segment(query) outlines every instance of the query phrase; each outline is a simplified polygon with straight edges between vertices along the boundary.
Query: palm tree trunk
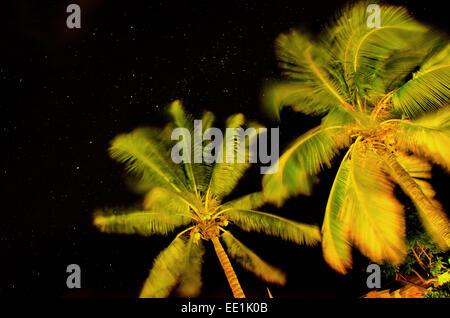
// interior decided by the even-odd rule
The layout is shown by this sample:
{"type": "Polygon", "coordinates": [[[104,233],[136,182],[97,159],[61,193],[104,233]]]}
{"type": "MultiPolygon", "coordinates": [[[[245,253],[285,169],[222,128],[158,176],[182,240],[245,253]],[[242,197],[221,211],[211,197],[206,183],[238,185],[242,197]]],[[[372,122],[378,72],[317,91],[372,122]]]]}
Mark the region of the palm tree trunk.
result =
{"type": "Polygon", "coordinates": [[[218,258],[224,271],[235,298],[246,298],[232,266],[229,259],[220,242],[217,236],[210,239],[212,241],[218,258]]]}
{"type": "Polygon", "coordinates": [[[446,251],[450,245],[450,231],[449,222],[444,212],[433,204],[431,199],[427,197],[419,186],[411,176],[399,163],[394,155],[388,150],[381,150],[379,152],[391,170],[391,174],[395,179],[402,189],[412,200],[419,210],[419,214],[425,227],[430,233],[437,243],[446,251]]]}

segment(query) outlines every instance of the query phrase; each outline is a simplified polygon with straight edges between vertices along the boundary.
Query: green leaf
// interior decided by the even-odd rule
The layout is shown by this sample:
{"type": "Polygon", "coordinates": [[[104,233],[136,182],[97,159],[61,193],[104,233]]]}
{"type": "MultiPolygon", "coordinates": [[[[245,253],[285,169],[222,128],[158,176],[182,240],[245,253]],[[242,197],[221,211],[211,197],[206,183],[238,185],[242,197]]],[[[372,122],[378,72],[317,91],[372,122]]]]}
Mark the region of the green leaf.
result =
{"type": "Polygon", "coordinates": [[[280,237],[281,239],[299,244],[313,245],[320,241],[320,232],[317,226],[295,222],[275,215],[259,211],[240,209],[234,209],[225,212],[224,214],[236,225],[245,231],[255,231],[259,233],[264,233],[268,235],[280,237]]]}
{"type": "Polygon", "coordinates": [[[172,243],[157,256],[148,277],[143,285],[139,298],[164,298],[168,296],[176,284],[182,272],[183,268],[182,266],[185,253],[186,243],[180,238],[176,238],[172,243]]]}
{"type": "Polygon", "coordinates": [[[405,227],[402,206],[395,197],[393,184],[386,173],[386,167],[378,154],[365,148],[358,140],[345,156],[337,174],[328,200],[323,227],[323,250],[325,259],[333,269],[341,273],[345,273],[347,269],[351,267],[351,260],[350,245],[355,245],[366,256],[376,263],[381,263],[385,261],[395,264],[401,263],[406,255],[405,236],[405,227]]]}
{"type": "Polygon", "coordinates": [[[438,276],[438,284],[441,285],[442,285],[450,281],[450,271],[446,272],[438,276]]]}
{"type": "Polygon", "coordinates": [[[450,61],[449,64],[436,66],[432,68],[425,70],[422,69],[414,75],[413,79],[410,80],[394,93],[392,100],[393,102],[394,108],[407,116],[413,118],[424,113],[437,110],[450,102],[450,61]]]}
{"type": "Polygon", "coordinates": [[[204,133],[207,129],[211,128],[215,120],[215,117],[213,113],[209,111],[205,111],[202,116],[202,128],[204,133]]]}
{"type": "Polygon", "coordinates": [[[249,194],[227,202],[222,205],[222,209],[234,208],[241,209],[256,209],[264,205],[265,201],[264,196],[262,192],[256,192],[249,194]]]}
{"type": "Polygon", "coordinates": [[[288,148],[278,160],[278,165],[273,165],[271,169],[263,178],[263,191],[265,196],[268,201],[279,206],[288,198],[293,195],[302,194],[308,195],[311,194],[313,184],[315,180],[316,174],[322,170],[324,166],[330,167],[332,158],[338,153],[339,149],[344,146],[337,143],[339,135],[346,132],[345,127],[339,126],[322,128],[320,126],[309,131],[295,140],[288,148]],[[277,169],[276,173],[270,173],[275,171],[277,169]]]}
{"type": "Polygon", "coordinates": [[[181,101],[179,100],[175,100],[169,105],[168,110],[176,127],[186,128],[190,130],[193,130],[193,117],[185,112],[181,101]]]}
{"type": "Polygon", "coordinates": [[[348,94],[352,96],[353,104],[358,96],[364,97],[371,89],[378,76],[378,72],[387,59],[391,58],[393,54],[406,48],[418,47],[417,42],[421,43],[422,34],[426,32],[427,28],[413,20],[405,8],[401,7],[380,4],[380,27],[368,27],[369,16],[373,13],[366,11],[371,1],[362,1],[348,5],[338,14],[336,19],[326,29],[323,38],[324,46],[341,66],[344,79],[348,86],[348,94]]]}
{"type": "Polygon", "coordinates": [[[143,204],[144,208],[147,210],[164,213],[168,217],[174,216],[183,217],[186,224],[189,222],[189,218],[192,214],[191,209],[195,210],[199,207],[201,203],[199,199],[192,194],[188,193],[181,195],[177,193],[160,187],[157,187],[153,189],[145,196],[143,204]]]}
{"type": "Polygon", "coordinates": [[[225,231],[222,235],[222,240],[224,241],[228,251],[228,254],[239,263],[247,270],[253,272],[257,276],[267,282],[282,285],[286,284],[286,278],[284,273],[280,270],[270,265],[257,256],[254,252],[244,245],[239,241],[229,232],[225,231]]]}
{"type": "Polygon", "coordinates": [[[171,159],[167,144],[162,143],[157,137],[160,132],[158,129],[148,128],[139,128],[130,133],[119,135],[112,140],[109,150],[110,154],[113,159],[125,164],[128,172],[146,180],[146,181],[154,186],[160,186],[172,189],[178,192],[186,191],[186,180],[179,166],[175,165],[171,159]]]}
{"type": "Polygon", "coordinates": [[[94,225],[102,232],[106,233],[129,234],[137,234],[145,236],[155,235],[156,234],[167,235],[175,230],[175,228],[186,224],[186,218],[174,215],[168,216],[166,214],[159,212],[142,211],[136,210],[122,211],[118,212],[114,209],[100,211],[100,209],[94,213],[94,225]]]}
{"type": "Polygon", "coordinates": [[[351,183],[350,176],[350,162],[348,159],[349,149],[341,164],[334,180],[327,204],[322,229],[322,246],[324,258],[330,266],[338,272],[344,274],[347,272],[347,268],[351,268],[352,262],[351,245],[349,240],[350,228],[351,224],[349,217],[344,218],[345,215],[343,207],[345,205],[346,195],[351,183]]]}
{"type": "Polygon", "coordinates": [[[394,195],[394,185],[386,174],[386,167],[379,155],[372,151],[365,150],[358,142],[351,153],[350,168],[350,177],[351,183],[346,194],[342,214],[344,219],[349,218],[350,239],[359,249],[365,255],[376,263],[381,263],[385,261],[395,264],[401,263],[406,255],[405,236],[405,226],[403,208],[394,195]]]}
{"type": "Polygon", "coordinates": [[[211,175],[212,167],[203,161],[201,162],[196,162],[196,159],[202,157],[203,147],[203,134],[209,124],[210,126],[214,120],[214,115],[210,112],[205,112],[202,119],[202,129],[200,129],[194,125],[194,119],[191,115],[186,113],[181,102],[176,99],[169,107],[169,113],[172,115],[174,124],[176,128],[184,128],[189,130],[190,134],[189,140],[186,138],[182,138],[183,148],[186,149],[190,149],[189,154],[189,162],[184,163],[183,165],[185,173],[189,182],[190,188],[195,192],[205,192],[209,183],[211,175]],[[203,123],[207,126],[203,127],[203,123]]]}
{"type": "Polygon", "coordinates": [[[277,82],[271,82],[263,88],[262,103],[263,111],[272,117],[278,120],[280,119],[280,113],[283,107],[291,107],[295,111],[301,112],[308,115],[312,115],[316,116],[324,114],[332,108],[328,103],[323,103],[319,100],[309,98],[312,93],[313,89],[302,82],[296,81],[281,81],[277,82]]]}
{"type": "Polygon", "coordinates": [[[349,102],[349,96],[345,86],[338,74],[334,72],[330,64],[331,58],[327,51],[322,46],[314,44],[307,35],[293,30],[288,33],[279,35],[275,42],[276,54],[284,74],[291,82],[287,84],[279,83],[276,88],[276,95],[269,91],[267,95],[269,99],[265,102],[269,104],[279,101],[280,105],[267,106],[275,109],[286,105],[286,102],[295,105],[297,110],[310,114],[322,114],[333,108],[339,107],[349,110],[354,108],[349,102]]]}
{"type": "MultiPolygon", "coordinates": [[[[251,155],[249,145],[251,138],[256,137],[256,128],[255,130],[255,134],[251,134],[243,140],[227,131],[224,137],[223,143],[217,155],[216,162],[213,169],[209,187],[209,190],[218,197],[222,198],[231,193],[231,192],[236,186],[246,171],[250,166],[249,159],[251,155]],[[244,152],[238,150],[243,145],[244,152]],[[246,144],[242,145],[243,141],[246,144]]],[[[243,114],[236,114],[229,117],[226,122],[226,128],[242,128],[245,121],[243,114]]]]}
{"type": "Polygon", "coordinates": [[[450,106],[445,106],[444,108],[436,112],[425,115],[413,121],[400,120],[391,122],[396,126],[393,136],[397,147],[406,152],[411,151],[417,156],[426,158],[435,163],[440,165],[448,171],[450,171],[450,142],[450,106]]]}
{"type": "Polygon", "coordinates": [[[409,81],[397,90],[393,96],[393,102],[394,108],[412,119],[426,112],[436,110],[444,106],[450,102],[450,95],[449,91],[450,83],[450,44],[441,47],[437,44],[433,47],[437,50],[429,55],[427,59],[409,81]]]}
{"type": "Polygon", "coordinates": [[[201,240],[195,241],[192,235],[185,247],[185,253],[184,260],[182,260],[182,267],[183,269],[179,278],[179,284],[177,289],[177,293],[182,297],[196,297],[200,294],[202,286],[201,272],[204,253],[205,249],[201,240]]]}

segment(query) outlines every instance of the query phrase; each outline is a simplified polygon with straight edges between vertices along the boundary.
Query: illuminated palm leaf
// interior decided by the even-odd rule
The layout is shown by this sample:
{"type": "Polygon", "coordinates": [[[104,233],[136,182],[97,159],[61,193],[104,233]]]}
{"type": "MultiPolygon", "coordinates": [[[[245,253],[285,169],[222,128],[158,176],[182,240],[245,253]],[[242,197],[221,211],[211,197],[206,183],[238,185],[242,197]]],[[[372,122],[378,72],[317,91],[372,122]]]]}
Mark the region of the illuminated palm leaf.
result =
{"type": "Polygon", "coordinates": [[[122,163],[126,164],[128,172],[136,175],[146,180],[151,184],[169,188],[178,192],[186,191],[186,181],[183,176],[180,166],[175,165],[167,153],[167,146],[161,143],[158,139],[158,129],[137,129],[130,133],[117,136],[111,143],[110,152],[111,157],[122,163]]]}
{"type": "Polygon", "coordinates": [[[191,189],[195,192],[199,191],[206,192],[212,172],[212,166],[203,160],[201,160],[203,153],[203,148],[204,144],[203,139],[203,134],[205,130],[211,126],[214,121],[214,115],[210,112],[205,112],[202,118],[202,127],[194,127],[194,120],[192,116],[186,113],[180,100],[177,100],[169,105],[169,112],[173,119],[174,126],[178,128],[184,128],[188,130],[190,134],[188,140],[182,137],[183,149],[189,149],[187,156],[189,162],[184,163],[184,167],[185,173],[189,181],[191,189]]]}
{"type": "Polygon", "coordinates": [[[376,262],[381,263],[386,260],[394,264],[399,264],[406,254],[405,237],[405,227],[403,213],[403,207],[394,195],[394,185],[387,177],[384,166],[379,156],[370,150],[364,153],[362,148],[357,147],[351,152],[350,176],[351,184],[347,192],[344,207],[343,218],[351,218],[350,238],[363,254],[376,262]]]}
{"type": "Polygon", "coordinates": [[[321,171],[324,166],[330,167],[332,158],[336,155],[341,145],[337,143],[337,136],[345,131],[345,126],[336,126],[322,129],[320,127],[309,131],[295,140],[287,149],[279,159],[278,166],[274,165],[271,169],[279,169],[274,173],[269,173],[264,176],[263,181],[263,187],[264,193],[268,201],[274,203],[279,206],[290,196],[298,194],[310,194],[317,173],[321,171]]]}
{"type": "Polygon", "coordinates": [[[352,102],[356,103],[356,96],[367,96],[373,88],[373,84],[379,75],[380,67],[386,60],[405,48],[418,47],[417,43],[422,39],[422,35],[427,31],[425,27],[413,20],[405,8],[385,5],[380,5],[380,27],[369,27],[367,22],[372,13],[367,11],[370,1],[360,1],[359,3],[347,5],[338,15],[336,19],[325,30],[323,43],[335,58],[336,63],[342,67],[341,72],[348,87],[348,93],[352,98],[352,102]]]}
{"type": "Polygon", "coordinates": [[[431,179],[431,172],[432,168],[431,164],[427,161],[419,157],[413,155],[409,155],[405,153],[397,152],[397,160],[408,173],[412,177],[414,178],[416,182],[422,181],[426,182],[425,180],[431,179]]]}
{"type": "Polygon", "coordinates": [[[450,107],[448,105],[439,111],[425,115],[413,121],[408,121],[404,120],[396,122],[398,126],[394,133],[394,138],[398,147],[405,152],[411,151],[418,156],[424,157],[435,163],[440,165],[448,171],[450,171],[450,142],[450,107]]]}
{"type": "Polygon", "coordinates": [[[393,184],[389,182],[377,154],[370,152],[363,153],[359,145],[349,153],[350,159],[344,159],[334,182],[327,206],[323,229],[323,248],[325,260],[338,272],[345,273],[347,269],[351,267],[351,260],[350,245],[354,244],[368,257],[376,262],[380,263],[386,260],[392,263],[398,263],[402,261],[406,250],[404,239],[405,231],[402,206],[396,199],[393,192],[393,184]]]}
{"type": "Polygon", "coordinates": [[[318,229],[315,225],[302,224],[282,217],[267,213],[258,211],[241,209],[232,209],[223,213],[236,225],[246,231],[255,231],[264,233],[268,235],[280,237],[281,239],[299,244],[313,245],[320,241],[320,233],[318,229]]]}
{"type": "Polygon", "coordinates": [[[205,131],[210,128],[211,128],[215,120],[215,118],[214,114],[210,111],[205,111],[202,116],[201,121],[202,119],[202,125],[203,131],[205,131]]]}
{"type": "Polygon", "coordinates": [[[193,130],[194,123],[193,120],[194,120],[191,115],[186,113],[180,100],[174,100],[168,107],[168,111],[172,118],[172,120],[176,127],[185,128],[190,129],[188,130],[193,130]]]}
{"type": "Polygon", "coordinates": [[[179,284],[177,290],[178,294],[183,297],[195,297],[199,295],[201,291],[202,286],[201,271],[202,267],[203,257],[205,250],[203,243],[201,241],[195,242],[192,236],[186,244],[184,260],[182,260],[182,267],[183,269],[179,278],[179,284]]]}
{"type": "Polygon", "coordinates": [[[280,81],[276,82],[274,81],[266,85],[262,98],[262,106],[264,111],[271,116],[277,119],[280,119],[280,111],[285,107],[291,107],[296,111],[309,115],[320,115],[325,113],[331,109],[332,107],[326,104],[322,104],[321,102],[310,98],[309,95],[313,95],[312,89],[301,82],[291,81],[280,81]]]}
{"type": "Polygon", "coordinates": [[[289,83],[279,83],[275,90],[267,92],[266,107],[272,107],[278,114],[278,109],[288,103],[295,106],[298,110],[308,114],[322,114],[333,108],[338,107],[349,110],[353,108],[349,103],[349,97],[342,85],[341,79],[333,74],[329,65],[330,57],[325,49],[319,46],[314,44],[307,35],[294,31],[285,34],[281,34],[276,40],[275,45],[277,58],[285,76],[293,81],[289,83]]]}
{"type": "Polygon", "coordinates": [[[146,210],[159,212],[163,212],[169,216],[179,216],[185,218],[189,218],[192,214],[190,209],[195,209],[198,204],[198,199],[191,193],[187,193],[182,196],[177,193],[160,187],[156,187],[149,191],[145,197],[143,202],[143,206],[146,210]]]}
{"type": "Polygon", "coordinates": [[[229,129],[240,128],[244,125],[245,119],[242,114],[236,114],[229,117],[226,122],[226,132],[224,136],[223,143],[218,152],[216,162],[213,169],[209,187],[209,190],[218,197],[222,198],[231,193],[231,192],[236,186],[244,174],[246,170],[250,167],[249,158],[253,155],[249,146],[258,132],[256,129],[250,132],[250,135],[243,140],[232,133],[229,129]]]}
{"type": "Polygon", "coordinates": [[[129,234],[138,234],[144,236],[148,236],[158,234],[167,235],[175,230],[175,228],[186,224],[190,221],[183,216],[171,215],[170,217],[163,213],[159,212],[155,212],[132,210],[126,212],[122,211],[118,212],[114,209],[109,209],[111,210],[95,211],[93,223],[100,231],[106,233],[129,234]]]}
{"type": "Polygon", "coordinates": [[[229,231],[225,231],[222,235],[222,240],[224,241],[228,251],[229,255],[239,263],[247,270],[253,272],[257,276],[267,282],[282,285],[286,284],[286,278],[284,273],[280,270],[268,264],[260,258],[252,251],[233,236],[229,231]]]}
{"type": "Polygon", "coordinates": [[[393,96],[393,104],[395,109],[400,111],[406,115],[412,118],[416,117],[428,111],[433,111],[442,107],[450,102],[450,88],[448,84],[450,81],[450,44],[433,55],[429,60],[425,62],[417,72],[413,74],[413,78],[397,90],[393,96]]]}
{"type": "Polygon", "coordinates": [[[186,243],[182,239],[177,237],[172,242],[172,243],[157,256],[148,277],[144,283],[140,295],[141,298],[163,298],[168,296],[173,288],[177,283],[180,276],[183,270],[182,263],[183,265],[183,257],[185,254],[186,243]]]}
{"type": "MultiPolygon", "coordinates": [[[[441,44],[442,38],[433,32],[428,32],[418,37],[414,37],[415,41],[414,45],[391,52],[387,58],[373,67],[372,75],[365,78],[364,89],[369,100],[376,104],[377,99],[381,98],[388,92],[395,92],[401,87],[409,81],[413,73],[416,72],[427,59],[441,44]]],[[[394,94],[394,100],[399,94],[394,94]]],[[[397,108],[401,114],[401,109],[397,108]]]]}
{"type": "Polygon", "coordinates": [[[351,185],[350,172],[350,162],[347,154],[341,164],[334,181],[327,203],[322,229],[322,244],[324,259],[337,271],[341,273],[346,273],[347,268],[351,268],[352,262],[351,247],[350,236],[351,216],[344,213],[344,208],[347,192],[351,185]]]}
{"type": "Polygon", "coordinates": [[[226,209],[234,208],[235,209],[256,209],[260,207],[265,204],[265,199],[263,193],[261,192],[256,192],[238,198],[231,201],[229,201],[223,204],[223,208],[226,209]]]}

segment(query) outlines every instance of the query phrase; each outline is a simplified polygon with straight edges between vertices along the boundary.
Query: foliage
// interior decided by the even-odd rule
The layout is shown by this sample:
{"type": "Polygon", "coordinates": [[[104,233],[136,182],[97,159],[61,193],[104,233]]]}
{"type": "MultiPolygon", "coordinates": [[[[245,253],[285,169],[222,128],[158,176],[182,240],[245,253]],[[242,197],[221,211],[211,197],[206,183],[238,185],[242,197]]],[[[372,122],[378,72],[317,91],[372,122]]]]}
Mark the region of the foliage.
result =
{"type": "Polygon", "coordinates": [[[407,277],[414,277],[418,278],[422,285],[426,287],[427,291],[423,297],[432,298],[450,297],[448,291],[450,276],[450,260],[447,254],[438,248],[431,238],[426,233],[420,223],[415,209],[411,209],[411,211],[407,216],[407,243],[408,253],[403,263],[399,265],[383,264],[382,268],[383,280],[401,279],[408,280],[407,277]]]}
{"type": "Polygon", "coordinates": [[[431,163],[438,164],[450,172],[450,105],[450,46],[445,36],[414,20],[403,7],[380,5],[381,25],[378,29],[367,26],[369,0],[347,5],[317,38],[302,30],[293,30],[279,35],[275,42],[275,52],[284,78],[269,84],[263,94],[264,109],[278,119],[284,106],[308,115],[322,117],[321,124],[300,136],[290,144],[280,158],[278,172],[263,177],[263,193],[268,201],[280,206],[291,196],[300,194],[309,195],[320,171],[331,166],[335,157],[345,149],[346,153],[341,163],[329,196],[322,228],[322,243],[324,258],[337,272],[344,273],[352,266],[351,247],[354,246],[373,261],[400,264],[407,254],[403,206],[394,193],[396,183],[415,205],[424,228],[441,250],[446,251],[450,244],[450,223],[440,204],[434,198],[435,194],[429,181],[431,177],[431,163]]]}
{"type": "Polygon", "coordinates": [[[446,283],[440,286],[436,287],[435,287],[430,291],[426,293],[425,292],[424,298],[450,298],[450,283],[446,283]]]}
{"type": "MultiPolygon", "coordinates": [[[[241,163],[205,163],[187,162],[176,164],[171,160],[171,152],[175,144],[171,139],[171,131],[175,128],[187,128],[191,134],[200,134],[193,125],[192,116],[186,113],[178,100],[169,105],[169,113],[173,120],[163,129],[151,127],[139,128],[130,133],[119,135],[112,141],[110,149],[111,157],[124,164],[128,172],[133,175],[132,187],[144,195],[141,205],[135,209],[123,210],[113,209],[97,211],[94,216],[94,223],[100,231],[107,233],[137,234],[147,236],[158,234],[167,236],[183,225],[183,230],[177,234],[172,243],[157,256],[141,291],[140,297],[167,297],[175,288],[179,295],[185,297],[194,297],[199,295],[202,284],[201,271],[204,252],[203,241],[212,241],[228,279],[235,277],[227,257],[217,238],[222,238],[228,250],[229,255],[244,267],[260,278],[270,283],[284,284],[286,280],[285,274],[262,260],[252,251],[236,239],[225,227],[233,225],[247,231],[260,232],[299,244],[315,244],[320,241],[320,232],[317,226],[298,223],[278,216],[254,210],[264,205],[264,195],[260,192],[252,193],[230,201],[223,200],[235,187],[249,166],[248,161],[241,163]]],[[[218,156],[235,156],[240,143],[245,143],[246,157],[251,155],[248,141],[233,137],[231,147],[227,147],[227,134],[219,148],[218,156]]],[[[242,114],[236,114],[229,117],[226,122],[227,128],[244,127],[245,119],[242,114]]],[[[204,130],[212,125],[215,116],[210,112],[205,112],[203,116],[204,130]]],[[[194,155],[198,148],[183,138],[180,142],[194,155]]],[[[229,282],[235,295],[236,284],[229,282]]]]}

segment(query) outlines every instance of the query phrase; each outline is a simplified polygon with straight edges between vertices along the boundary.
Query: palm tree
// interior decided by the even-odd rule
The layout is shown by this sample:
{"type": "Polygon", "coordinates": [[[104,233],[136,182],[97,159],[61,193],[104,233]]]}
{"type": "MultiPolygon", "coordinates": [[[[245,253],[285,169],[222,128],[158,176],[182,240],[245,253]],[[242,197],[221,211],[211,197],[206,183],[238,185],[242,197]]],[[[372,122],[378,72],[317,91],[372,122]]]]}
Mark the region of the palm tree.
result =
{"type": "Polygon", "coordinates": [[[280,206],[289,197],[300,194],[309,195],[320,171],[331,166],[333,160],[341,150],[346,149],[329,195],[322,227],[322,247],[325,260],[338,272],[344,273],[352,266],[351,245],[355,246],[365,255],[377,263],[387,261],[395,264],[401,262],[405,254],[405,225],[403,207],[394,193],[396,183],[414,203],[425,229],[443,250],[447,250],[450,243],[449,221],[440,204],[434,198],[435,194],[429,182],[431,175],[431,163],[439,165],[446,170],[450,171],[450,45],[446,38],[411,18],[405,8],[386,5],[380,6],[381,24],[380,28],[369,28],[367,6],[371,1],[348,5],[325,29],[318,41],[306,33],[293,30],[276,38],[276,55],[285,78],[269,84],[263,95],[265,109],[277,118],[284,105],[307,115],[322,117],[320,125],[295,139],[280,158],[278,172],[263,177],[263,191],[267,200],[280,206]]]}
{"type": "MultiPolygon", "coordinates": [[[[175,100],[168,108],[174,120],[163,129],[153,128],[139,128],[130,133],[119,135],[111,142],[110,153],[113,158],[126,165],[128,171],[136,177],[133,184],[134,188],[145,195],[142,206],[124,211],[117,212],[113,209],[99,211],[95,214],[94,223],[102,232],[146,235],[170,235],[177,227],[185,227],[166,248],[155,258],[153,266],[140,294],[141,297],[167,297],[176,285],[178,294],[185,297],[193,297],[199,295],[202,284],[201,276],[202,258],[205,251],[203,242],[211,241],[233,293],[234,297],[245,297],[228,256],[232,257],[247,270],[269,283],[284,284],[286,279],[283,272],[262,260],[252,251],[232,235],[226,228],[230,225],[235,225],[246,231],[256,231],[300,244],[312,245],[320,241],[320,231],[317,226],[298,223],[275,215],[254,210],[264,204],[262,192],[256,192],[224,203],[222,199],[231,193],[249,165],[248,160],[243,163],[222,163],[208,164],[204,162],[175,164],[171,158],[171,149],[175,145],[171,140],[171,132],[178,127],[188,128],[192,133],[201,134],[212,125],[214,118],[212,112],[205,112],[202,118],[203,131],[195,131],[190,115],[186,114],[180,102],[175,100]],[[225,243],[229,254],[224,251],[221,241],[225,243]]],[[[217,157],[235,155],[240,139],[233,136],[231,152],[227,152],[225,141],[219,149],[217,157]]],[[[235,128],[244,125],[243,114],[236,114],[229,117],[226,122],[227,128],[235,128]]],[[[197,150],[192,145],[184,149],[197,150]]]]}

